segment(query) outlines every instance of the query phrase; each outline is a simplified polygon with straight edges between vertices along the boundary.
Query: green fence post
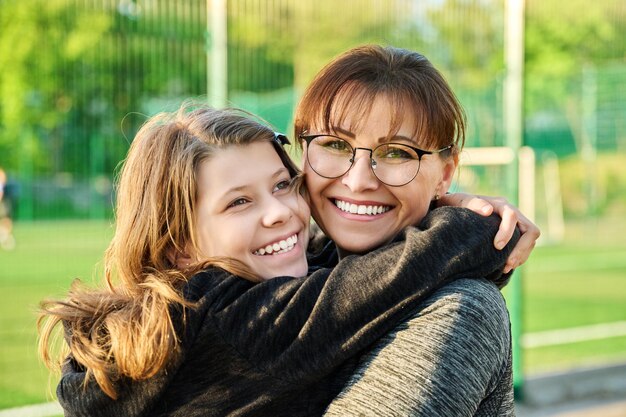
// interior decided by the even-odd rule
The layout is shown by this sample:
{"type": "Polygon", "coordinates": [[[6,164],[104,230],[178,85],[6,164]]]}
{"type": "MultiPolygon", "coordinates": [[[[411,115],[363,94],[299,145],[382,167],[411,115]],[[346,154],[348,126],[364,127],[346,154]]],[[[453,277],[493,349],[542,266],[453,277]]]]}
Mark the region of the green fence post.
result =
{"type": "Polygon", "coordinates": [[[228,72],[227,57],[227,0],[207,0],[207,79],[209,99],[209,104],[216,108],[220,108],[227,105],[228,91],[228,83],[227,76],[228,72]]]}
{"type": "Polygon", "coordinates": [[[33,135],[31,129],[26,128],[21,139],[22,145],[20,151],[20,161],[18,169],[20,177],[20,191],[18,205],[18,220],[34,220],[33,183],[34,164],[33,159],[34,148],[33,135]]]}
{"type": "MultiPolygon", "coordinates": [[[[518,155],[522,144],[523,114],[523,85],[524,63],[524,35],[525,13],[524,0],[507,0],[505,7],[505,52],[506,76],[504,88],[504,120],[506,136],[506,145],[512,149],[516,156],[518,155]]],[[[514,388],[517,399],[521,399],[523,395],[523,372],[521,339],[522,335],[522,282],[521,271],[516,271],[510,284],[511,290],[509,301],[509,305],[511,316],[511,326],[513,349],[513,360],[514,388]]],[[[518,197],[519,187],[518,162],[517,156],[509,167],[507,174],[509,188],[509,197],[513,204],[518,204],[518,197]]]]}
{"type": "Polygon", "coordinates": [[[89,193],[90,197],[89,210],[89,219],[101,219],[105,218],[105,208],[102,199],[102,194],[98,186],[98,182],[100,181],[104,171],[104,156],[105,152],[104,139],[101,135],[96,134],[91,136],[89,140],[89,149],[90,153],[89,158],[89,193]]]}

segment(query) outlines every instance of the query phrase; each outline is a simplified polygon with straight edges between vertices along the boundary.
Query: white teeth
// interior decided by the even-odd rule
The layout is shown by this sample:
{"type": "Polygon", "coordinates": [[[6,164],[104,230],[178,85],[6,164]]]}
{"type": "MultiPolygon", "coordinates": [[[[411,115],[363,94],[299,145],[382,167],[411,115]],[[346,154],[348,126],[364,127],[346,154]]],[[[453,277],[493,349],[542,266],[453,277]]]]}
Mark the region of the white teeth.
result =
{"type": "Polygon", "coordinates": [[[253,252],[254,255],[259,255],[259,256],[285,253],[291,251],[295,246],[297,242],[297,234],[294,235],[287,238],[288,239],[278,241],[268,245],[263,248],[258,249],[253,252]]]}
{"type": "Polygon", "coordinates": [[[367,215],[372,215],[381,214],[390,210],[392,208],[389,206],[382,206],[362,205],[358,205],[339,200],[335,200],[335,205],[341,210],[352,214],[367,215]]]}

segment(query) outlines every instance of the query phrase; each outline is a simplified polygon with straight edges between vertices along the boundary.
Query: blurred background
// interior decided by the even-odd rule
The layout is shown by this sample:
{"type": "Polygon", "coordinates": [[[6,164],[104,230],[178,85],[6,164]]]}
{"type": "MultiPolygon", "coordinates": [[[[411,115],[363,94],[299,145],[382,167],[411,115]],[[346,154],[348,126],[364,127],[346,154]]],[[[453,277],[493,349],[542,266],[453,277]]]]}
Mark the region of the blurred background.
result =
{"type": "Polygon", "coordinates": [[[41,298],[62,295],[76,276],[88,282],[99,280],[98,264],[112,234],[113,182],[117,168],[140,124],[157,111],[172,110],[187,97],[203,98],[217,106],[239,106],[261,116],[279,130],[291,135],[293,107],[310,79],[330,59],[346,49],[364,43],[382,43],[421,51],[444,73],[466,109],[469,122],[467,148],[455,186],[457,190],[508,197],[539,225],[543,233],[537,249],[504,292],[511,310],[515,336],[516,393],[520,404],[538,405],[586,397],[602,398],[626,383],[626,4],[624,0],[438,0],[144,0],[0,0],[0,166],[8,175],[4,190],[4,216],[11,215],[14,224],[0,223],[0,409],[51,402],[57,378],[39,363],[36,353],[36,307],[41,298]],[[572,387],[573,381],[593,381],[590,388],[572,387]]]}

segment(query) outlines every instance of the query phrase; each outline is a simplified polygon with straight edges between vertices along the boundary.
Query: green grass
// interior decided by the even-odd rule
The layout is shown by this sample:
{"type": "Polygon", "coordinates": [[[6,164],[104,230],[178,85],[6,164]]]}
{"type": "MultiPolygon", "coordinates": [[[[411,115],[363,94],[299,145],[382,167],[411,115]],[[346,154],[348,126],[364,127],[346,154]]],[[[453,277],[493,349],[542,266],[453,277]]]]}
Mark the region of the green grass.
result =
{"type": "MultiPolygon", "coordinates": [[[[112,234],[111,228],[104,222],[62,221],[50,222],[18,223],[15,231],[18,247],[12,252],[0,252],[0,286],[3,301],[0,305],[0,409],[22,405],[49,401],[56,385],[56,376],[52,377],[39,361],[36,352],[36,310],[39,301],[46,297],[63,295],[74,278],[79,277],[88,282],[92,282],[99,262],[112,234]]],[[[522,275],[524,291],[524,331],[531,332],[626,320],[626,241],[621,233],[626,229],[626,219],[618,218],[597,222],[569,222],[565,242],[557,246],[539,246],[533,253],[522,275]]],[[[527,373],[626,360],[626,336],[607,339],[530,349],[524,352],[524,365],[527,373]]]]}
{"type": "Polygon", "coordinates": [[[0,409],[15,406],[43,402],[51,400],[50,392],[56,386],[56,378],[52,379],[48,390],[49,373],[36,357],[36,312],[39,301],[46,297],[62,295],[68,288],[70,282],[77,277],[91,283],[95,269],[112,234],[111,228],[104,222],[89,222],[63,221],[52,222],[18,223],[15,228],[17,247],[13,252],[0,251],[0,286],[3,302],[0,306],[0,409]]]}
{"type": "MultiPolygon", "coordinates": [[[[525,333],[621,321],[626,321],[626,239],[622,238],[626,227],[626,219],[622,218],[606,218],[600,221],[592,220],[568,221],[564,243],[554,246],[537,246],[523,272],[524,308],[523,321],[525,333]]],[[[559,370],[574,367],[626,361],[626,336],[530,349],[524,351],[524,367],[527,373],[559,370]]]]}

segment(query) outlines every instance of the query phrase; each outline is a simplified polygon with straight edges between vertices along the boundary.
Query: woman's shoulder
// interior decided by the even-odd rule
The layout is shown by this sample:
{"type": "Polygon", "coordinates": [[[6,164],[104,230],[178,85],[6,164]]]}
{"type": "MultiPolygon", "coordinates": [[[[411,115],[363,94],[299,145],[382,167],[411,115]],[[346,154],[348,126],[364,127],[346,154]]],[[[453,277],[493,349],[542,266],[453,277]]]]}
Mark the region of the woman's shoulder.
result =
{"type": "Polygon", "coordinates": [[[422,315],[435,308],[446,311],[455,316],[457,320],[471,321],[474,327],[480,327],[481,323],[472,321],[479,318],[483,323],[501,327],[505,324],[508,329],[508,311],[505,299],[496,284],[485,279],[458,279],[440,288],[424,301],[422,307],[422,315]]]}
{"type": "Polygon", "coordinates": [[[462,278],[451,282],[443,286],[432,294],[429,300],[436,299],[444,297],[457,299],[461,302],[466,303],[486,303],[488,307],[502,306],[506,307],[504,298],[498,287],[492,282],[485,279],[478,279],[462,278]]]}
{"type": "Polygon", "coordinates": [[[434,292],[409,314],[405,320],[392,332],[382,339],[388,338],[388,343],[395,344],[394,338],[388,336],[400,331],[417,338],[417,344],[442,345],[447,345],[452,341],[473,340],[475,346],[485,343],[497,345],[502,354],[507,353],[507,347],[510,342],[510,321],[505,299],[494,283],[481,279],[459,279],[444,286],[434,292]],[[429,334],[429,338],[424,338],[424,334],[429,334]]]}

